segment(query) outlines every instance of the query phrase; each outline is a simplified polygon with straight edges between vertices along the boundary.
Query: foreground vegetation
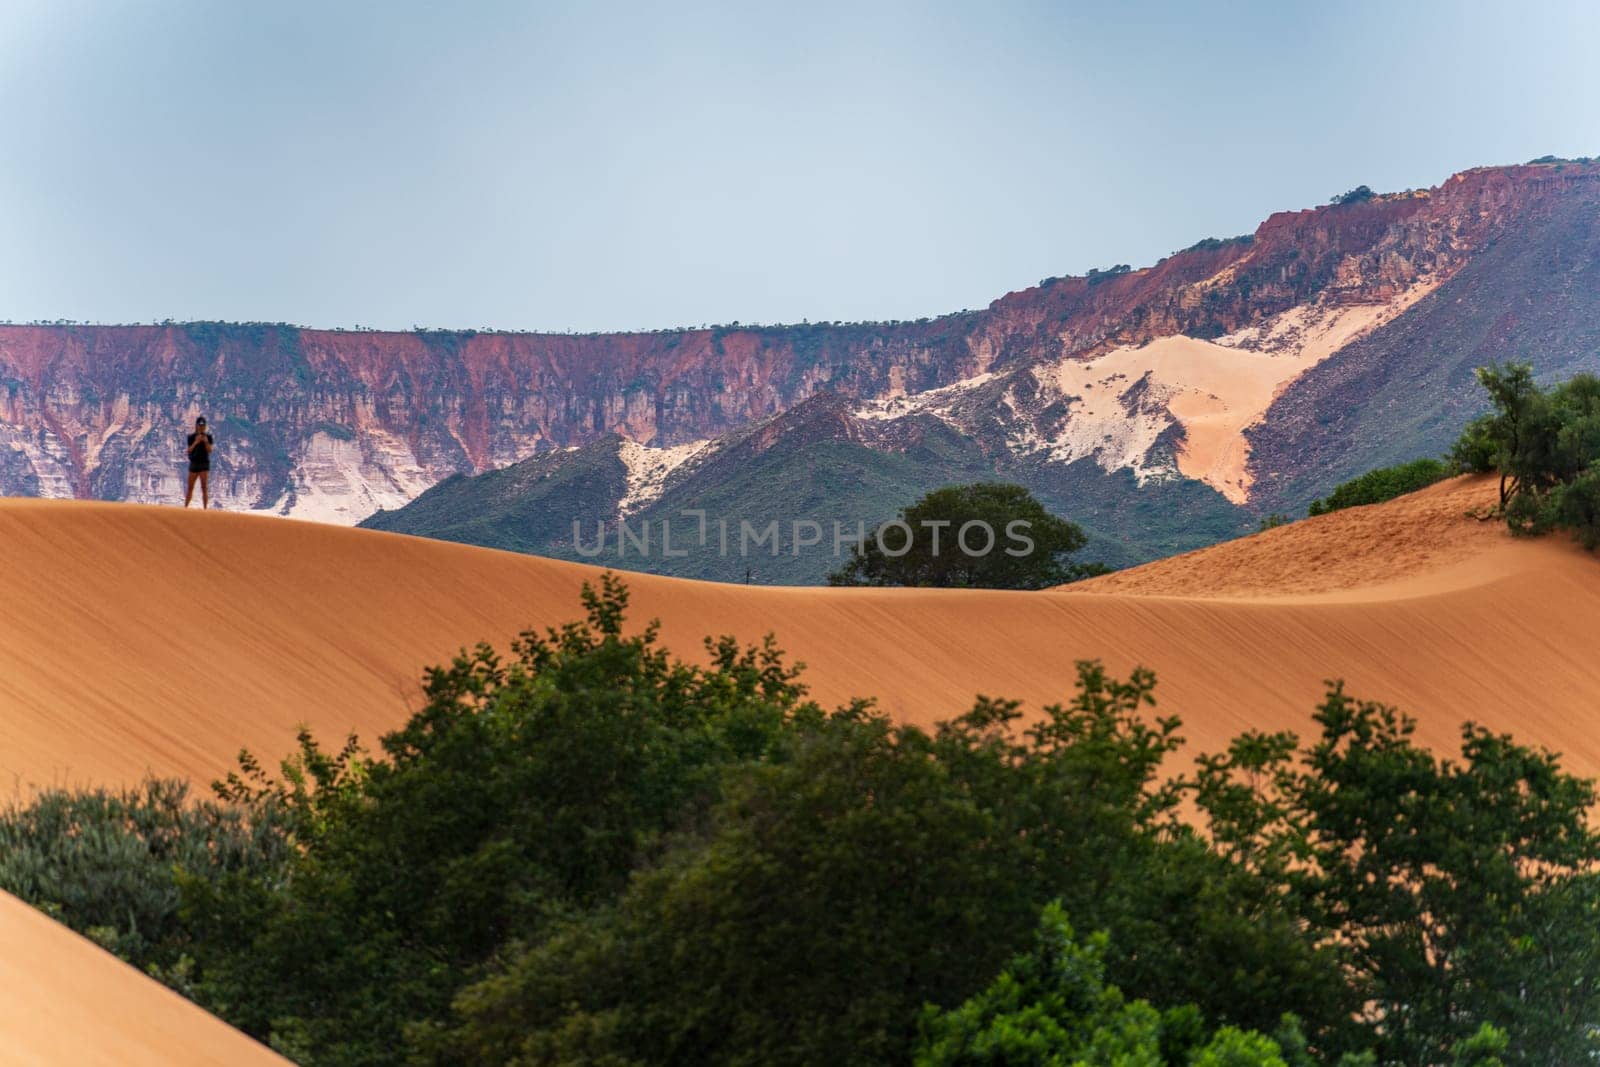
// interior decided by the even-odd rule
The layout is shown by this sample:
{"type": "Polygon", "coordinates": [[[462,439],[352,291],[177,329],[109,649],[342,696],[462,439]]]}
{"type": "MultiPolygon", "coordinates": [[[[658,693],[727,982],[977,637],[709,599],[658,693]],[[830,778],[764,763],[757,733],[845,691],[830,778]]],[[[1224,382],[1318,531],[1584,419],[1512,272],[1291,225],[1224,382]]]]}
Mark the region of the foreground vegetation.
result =
{"type": "Polygon", "coordinates": [[[775,646],[711,641],[708,667],[679,663],[657,645],[654,628],[625,632],[626,589],[610,576],[584,596],[586,620],[521,640],[506,661],[485,646],[429,673],[425,705],[373,755],[302,736],[297,752],[271,773],[248,755],[207,804],[160,783],[129,794],[48,792],[0,818],[0,882],[296,1060],[310,1064],[1199,1064],[1576,1064],[1593,1058],[1600,1005],[1599,839],[1585,820],[1595,794],[1547,754],[1468,726],[1458,756],[1443,761],[1416,746],[1403,715],[1332,688],[1316,714],[1318,737],[1249,733],[1178,778],[1179,719],[1155,714],[1155,677],[1143,669],[1122,680],[1083,662],[1070,698],[1024,723],[1016,703],[987,699],[931,731],[896,724],[866,703],[822,709],[775,646]]]}

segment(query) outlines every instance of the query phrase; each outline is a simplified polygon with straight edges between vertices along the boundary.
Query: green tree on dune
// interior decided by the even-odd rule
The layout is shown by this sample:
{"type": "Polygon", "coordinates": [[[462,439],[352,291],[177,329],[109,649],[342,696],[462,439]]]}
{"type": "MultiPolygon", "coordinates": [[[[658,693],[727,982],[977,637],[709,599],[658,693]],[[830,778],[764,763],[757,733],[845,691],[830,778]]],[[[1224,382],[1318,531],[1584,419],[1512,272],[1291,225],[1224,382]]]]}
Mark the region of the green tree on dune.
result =
{"type": "Polygon", "coordinates": [[[1540,534],[1558,529],[1570,531],[1589,549],[1600,547],[1600,378],[1582,373],[1548,389],[1540,389],[1533,380],[1531,367],[1525,364],[1479,368],[1478,379],[1488,394],[1492,409],[1469,424],[1452,450],[1452,457],[1462,469],[1480,472],[1496,471],[1500,477],[1500,510],[1515,534],[1540,534]]]}
{"type": "Polygon", "coordinates": [[[856,546],[846,564],[828,577],[831,585],[916,586],[1013,589],[1040,589],[1105,572],[1103,565],[1074,563],[1069,558],[1087,543],[1080,526],[1052,514],[1022,486],[997,483],[976,483],[931,491],[856,546]]]}

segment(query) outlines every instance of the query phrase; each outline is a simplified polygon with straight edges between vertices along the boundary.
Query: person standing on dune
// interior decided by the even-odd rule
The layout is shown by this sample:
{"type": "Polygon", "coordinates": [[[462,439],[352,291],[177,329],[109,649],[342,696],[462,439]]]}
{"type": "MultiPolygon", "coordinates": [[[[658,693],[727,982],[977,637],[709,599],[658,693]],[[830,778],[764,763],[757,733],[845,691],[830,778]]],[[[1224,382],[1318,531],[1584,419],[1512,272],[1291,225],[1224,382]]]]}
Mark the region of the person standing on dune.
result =
{"type": "Polygon", "coordinates": [[[196,421],[194,431],[187,436],[188,475],[184,503],[185,508],[189,507],[196,480],[200,482],[202,493],[202,508],[209,508],[208,476],[210,468],[210,458],[214,445],[214,436],[208,431],[206,419],[200,416],[196,421]]]}

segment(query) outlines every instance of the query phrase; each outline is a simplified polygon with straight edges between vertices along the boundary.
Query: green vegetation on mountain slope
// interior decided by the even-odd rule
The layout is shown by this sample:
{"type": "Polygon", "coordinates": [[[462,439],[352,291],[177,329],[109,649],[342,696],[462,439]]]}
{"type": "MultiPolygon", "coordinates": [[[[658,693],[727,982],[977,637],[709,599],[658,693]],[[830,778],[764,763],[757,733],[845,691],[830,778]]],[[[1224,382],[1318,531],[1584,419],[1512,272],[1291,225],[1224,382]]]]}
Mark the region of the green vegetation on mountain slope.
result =
{"type": "Polygon", "coordinates": [[[1444,461],[1427,458],[1369,472],[1337,487],[1326,499],[1313,501],[1309,513],[1314,516],[1343,508],[1378,503],[1421,488],[1457,472],[1500,474],[1499,511],[1514,534],[1533,535],[1564,529],[1588,548],[1600,547],[1600,378],[1581,373],[1546,389],[1537,386],[1531,364],[1480,367],[1475,375],[1490,399],[1490,410],[1467,424],[1444,461]]]}
{"type": "Polygon", "coordinates": [[[662,496],[617,523],[615,510],[627,492],[627,473],[614,438],[575,452],[540,457],[488,474],[447,479],[401,510],[377,513],[361,526],[672,576],[764,584],[817,584],[849,554],[849,542],[927,492],[951,482],[993,476],[993,468],[952,430],[931,433],[915,448],[889,453],[831,437],[793,441],[789,447],[730,449],[668,487],[662,496]]]}
{"type": "Polygon", "coordinates": [[[1155,677],[1143,669],[1122,680],[1084,662],[1072,697],[1023,729],[1015,703],[987,698],[931,731],[895,723],[863,702],[830,710],[813,703],[776,647],[714,642],[708,668],[673,660],[646,631],[625,636],[626,590],[612,578],[584,595],[588,619],[521,641],[504,660],[485,646],[429,673],[425,704],[371,756],[350,743],[332,753],[308,736],[275,774],[248,757],[195,819],[87,798],[43,797],[0,818],[0,881],[305,1064],[745,1064],[876,1063],[1423,1064],[1578,1064],[1592,1061],[1600,1012],[1600,839],[1588,824],[1593,786],[1562,772],[1555,757],[1468,726],[1459,755],[1443,761],[1416,746],[1402,714],[1332,689],[1316,715],[1319,737],[1249,734],[1175,778],[1179,721],[1153,714],[1155,677]]]}
{"type": "Polygon", "coordinates": [[[361,526],[670,576],[763,584],[819,584],[847,561],[856,533],[868,533],[927,493],[950,485],[1003,478],[1026,486],[1051,511],[1080,525],[1088,538],[1082,555],[1116,568],[1196,548],[1245,532],[1253,523],[1210,486],[1183,480],[1137,487],[1130,471],[1106,473],[1091,459],[1069,465],[1031,464],[998,468],[971,443],[947,427],[933,427],[914,447],[889,452],[829,436],[797,441],[782,448],[732,450],[671,481],[661,497],[626,517],[629,542],[623,547],[615,506],[626,494],[626,473],[613,440],[568,453],[538,457],[489,474],[448,478],[403,509],[377,513],[361,526]],[[817,522],[822,534],[815,544],[795,545],[795,523],[817,522]],[[697,513],[707,516],[704,543],[697,513]],[[779,537],[763,536],[775,521],[779,537]],[[648,530],[649,550],[638,546],[648,530]]]}
{"type": "MultiPolygon", "coordinates": [[[[671,523],[675,544],[688,543],[689,555],[678,559],[654,558],[639,567],[655,573],[738,582],[747,578],[761,584],[818,584],[849,555],[848,540],[869,532],[899,508],[950,482],[993,476],[993,468],[966,442],[950,432],[931,434],[918,448],[904,452],[882,452],[849,441],[822,439],[735,457],[715,471],[698,472],[638,515],[639,525],[671,523]],[[776,521],[780,536],[776,549],[738,541],[745,523],[758,532],[776,521]],[[794,523],[810,521],[821,527],[817,545],[796,547],[794,523]],[[683,515],[685,509],[704,511],[711,526],[704,546],[699,545],[697,520],[683,515]],[[729,531],[727,553],[723,553],[722,529],[729,531]],[[842,541],[835,545],[835,523],[842,541]]],[[[590,561],[610,566],[626,566],[629,562],[611,551],[590,561]]],[[[801,541],[816,532],[802,530],[801,541]]]]}
{"type": "Polygon", "coordinates": [[[573,520],[608,516],[626,492],[627,472],[616,451],[616,437],[579,450],[544,455],[476,476],[455,475],[434,486],[401,509],[377,512],[362,523],[362,527],[523,552],[546,553],[551,543],[570,538],[573,520]]]}

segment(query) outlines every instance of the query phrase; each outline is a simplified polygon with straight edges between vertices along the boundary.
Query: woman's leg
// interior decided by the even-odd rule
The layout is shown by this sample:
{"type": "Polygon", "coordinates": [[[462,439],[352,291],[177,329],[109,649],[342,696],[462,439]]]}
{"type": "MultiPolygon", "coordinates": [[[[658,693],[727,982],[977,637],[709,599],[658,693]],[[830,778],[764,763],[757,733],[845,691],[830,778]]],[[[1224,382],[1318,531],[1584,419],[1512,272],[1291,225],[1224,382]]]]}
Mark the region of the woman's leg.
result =
{"type": "Polygon", "coordinates": [[[203,503],[203,508],[209,508],[208,471],[203,471],[199,473],[199,478],[202,491],[203,503]]]}
{"type": "Polygon", "coordinates": [[[184,501],[184,508],[189,507],[195,483],[198,476],[197,472],[192,471],[188,473],[184,501]]]}

